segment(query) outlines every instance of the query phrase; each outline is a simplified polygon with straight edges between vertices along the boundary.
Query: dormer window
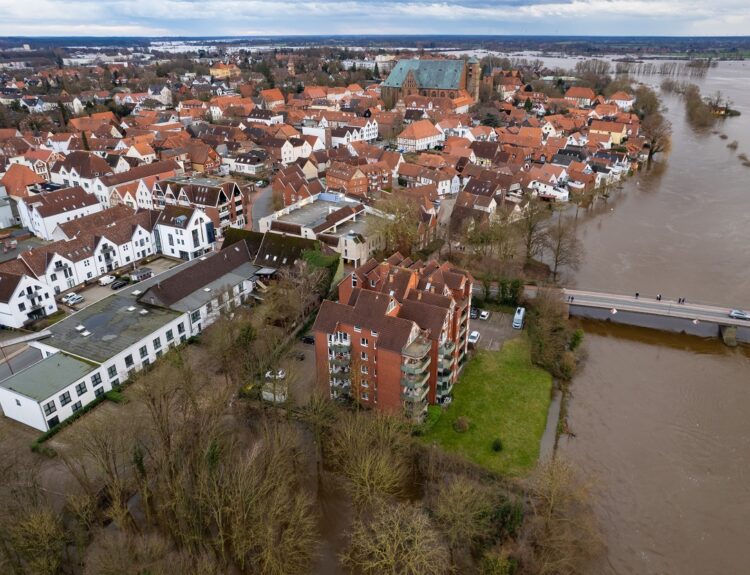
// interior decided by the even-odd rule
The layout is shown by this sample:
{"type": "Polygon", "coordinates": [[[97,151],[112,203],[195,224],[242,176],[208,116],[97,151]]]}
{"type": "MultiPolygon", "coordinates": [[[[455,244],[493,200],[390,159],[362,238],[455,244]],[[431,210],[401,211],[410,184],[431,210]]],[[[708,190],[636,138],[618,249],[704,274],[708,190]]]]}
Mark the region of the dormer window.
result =
{"type": "Polygon", "coordinates": [[[352,274],[351,277],[351,283],[353,288],[356,288],[357,286],[357,278],[356,274],[352,274]]]}

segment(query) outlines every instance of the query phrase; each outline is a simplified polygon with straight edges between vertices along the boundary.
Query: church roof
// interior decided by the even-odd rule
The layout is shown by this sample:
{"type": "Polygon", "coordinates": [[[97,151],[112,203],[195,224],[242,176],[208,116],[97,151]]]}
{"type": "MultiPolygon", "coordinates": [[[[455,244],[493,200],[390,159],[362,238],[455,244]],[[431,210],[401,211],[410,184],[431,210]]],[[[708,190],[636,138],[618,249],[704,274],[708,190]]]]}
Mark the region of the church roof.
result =
{"type": "Polygon", "coordinates": [[[420,88],[451,89],[460,89],[463,70],[465,64],[463,60],[400,60],[391,72],[388,78],[381,86],[400,88],[410,71],[413,71],[416,80],[420,88]]]}

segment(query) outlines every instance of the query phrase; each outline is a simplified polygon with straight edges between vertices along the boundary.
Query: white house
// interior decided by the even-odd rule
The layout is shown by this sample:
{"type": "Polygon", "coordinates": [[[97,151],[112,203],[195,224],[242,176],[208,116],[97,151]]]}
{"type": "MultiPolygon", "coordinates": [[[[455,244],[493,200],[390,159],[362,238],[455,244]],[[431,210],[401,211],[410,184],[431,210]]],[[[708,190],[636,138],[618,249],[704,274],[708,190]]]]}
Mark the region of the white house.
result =
{"type": "Polygon", "coordinates": [[[157,247],[160,252],[169,256],[186,260],[191,260],[211,251],[214,245],[213,228],[211,221],[203,211],[193,208],[171,205],[166,205],[160,214],[155,231],[157,247]]]}
{"type": "Polygon", "coordinates": [[[398,136],[397,141],[399,148],[408,151],[420,151],[429,149],[441,144],[445,139],[442,132],[435,127],[429,120],[419,120],[408,125],[398,136]]]}
{"type": "Polygon", "coordinates": [[[0,271],[0,324],[8,327],[19,328],[23,327],[27,322],[47,316],[57,311],[57,306],[50,288],[44,283],[30,275],[12,273],[0,271]]]}
{"type": "Polygon", "coordinates": [[[68,221],[101,211],[102,207],[95,197],[79,187],[74,187],[41,194],[35,194],[18,201],[17,206],[22,225],[27,228],[36,236],[48,241],[53,240],[53,233],[59,223],[68,221]]]}

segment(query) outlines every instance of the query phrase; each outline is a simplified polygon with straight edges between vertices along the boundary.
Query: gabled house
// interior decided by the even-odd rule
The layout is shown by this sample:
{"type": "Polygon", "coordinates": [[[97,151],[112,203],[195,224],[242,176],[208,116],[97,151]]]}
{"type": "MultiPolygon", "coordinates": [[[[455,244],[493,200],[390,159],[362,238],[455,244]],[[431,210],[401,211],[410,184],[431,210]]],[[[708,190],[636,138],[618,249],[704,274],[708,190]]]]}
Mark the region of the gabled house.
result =
{"type": "Polygon", "coordinates": [[[102,207],[93,195],[86,192],[80,187],[73,187],[40,194],[34,194],[18,201],[18,210],[22,225],[37,237],[49,241],[53,240],[53,233],[59,223],[82,217],[102,210],[102,207]]]}

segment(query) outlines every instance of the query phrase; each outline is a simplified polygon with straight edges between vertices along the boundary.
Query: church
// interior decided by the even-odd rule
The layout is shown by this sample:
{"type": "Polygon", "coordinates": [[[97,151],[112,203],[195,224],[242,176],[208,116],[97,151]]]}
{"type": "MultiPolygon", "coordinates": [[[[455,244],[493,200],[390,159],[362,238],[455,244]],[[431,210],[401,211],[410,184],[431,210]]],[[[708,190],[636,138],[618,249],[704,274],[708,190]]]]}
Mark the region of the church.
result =
{"type": "Polygon", "coordinates": [[[381,84],[381,98],[387,108],[392,108],[400,100],[411,95],[417,95],[429,97],[457,98],[467,93],[477,102],[479,98],[479,89],[481,81],[481,67],[479,61],[473,57],[467,61],[448,59],[421,59],[400,60],[391,72],[386,81],[381,84]]]}

